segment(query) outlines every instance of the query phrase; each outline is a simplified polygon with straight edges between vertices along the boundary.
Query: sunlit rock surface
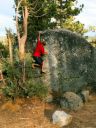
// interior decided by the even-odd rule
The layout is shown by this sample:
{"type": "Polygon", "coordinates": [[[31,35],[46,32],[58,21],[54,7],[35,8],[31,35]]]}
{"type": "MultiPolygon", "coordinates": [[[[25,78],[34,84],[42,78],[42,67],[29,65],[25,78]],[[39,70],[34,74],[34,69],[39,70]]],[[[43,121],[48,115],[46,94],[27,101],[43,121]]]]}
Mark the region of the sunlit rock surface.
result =
{"type": "Polygon", "coordinates": [[[72,116],[68,114],[63,111],[60,111],[56,110],[53,114],[52,116],[53,124],[56,124],[60,127],[66,126],[70,124],[72,120],[72,116]]]}

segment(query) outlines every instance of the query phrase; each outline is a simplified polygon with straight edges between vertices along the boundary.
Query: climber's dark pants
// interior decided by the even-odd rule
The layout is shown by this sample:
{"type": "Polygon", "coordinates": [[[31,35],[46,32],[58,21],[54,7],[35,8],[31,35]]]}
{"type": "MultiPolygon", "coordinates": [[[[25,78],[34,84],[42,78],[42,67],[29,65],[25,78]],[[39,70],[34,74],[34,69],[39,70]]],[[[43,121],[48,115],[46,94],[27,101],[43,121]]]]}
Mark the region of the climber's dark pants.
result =
{"type": "Polygon", "coordinates": [[[40,57],[33,56],[34,60],[35,60],[35,64],[37,64],[41,66],[43,62],[43,59],[40,57]]]}

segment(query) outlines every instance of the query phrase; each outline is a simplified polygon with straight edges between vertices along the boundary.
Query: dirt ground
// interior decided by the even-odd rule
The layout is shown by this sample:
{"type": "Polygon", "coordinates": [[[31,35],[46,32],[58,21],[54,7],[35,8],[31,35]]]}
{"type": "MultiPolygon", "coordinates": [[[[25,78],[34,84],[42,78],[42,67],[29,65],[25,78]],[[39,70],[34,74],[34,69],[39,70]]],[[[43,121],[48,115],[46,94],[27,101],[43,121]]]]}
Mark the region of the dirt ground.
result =
{"type": "MultiPolygon", "coordinates": [[[[55,110],[59,110],[61,109],[52,104],[46,104],[35,98],[36,99],[32,99],[28,98],[29,99],[17,99],[15,104],[13,104],[9,101],[5,102],[7,103],[2,103],[2,101],[0,101],[0,128],[58,128],[58,126],[52,124],[52,115],[55,110]]],[[[63,127],[66,128],[96,128],[96,95],[91,95],[89,101],[84,105],[83,109],[76,112],[69,111],[65,110],[64,111],[72,115],[73,117],[73,119],[70,125],[63,127]]]]}

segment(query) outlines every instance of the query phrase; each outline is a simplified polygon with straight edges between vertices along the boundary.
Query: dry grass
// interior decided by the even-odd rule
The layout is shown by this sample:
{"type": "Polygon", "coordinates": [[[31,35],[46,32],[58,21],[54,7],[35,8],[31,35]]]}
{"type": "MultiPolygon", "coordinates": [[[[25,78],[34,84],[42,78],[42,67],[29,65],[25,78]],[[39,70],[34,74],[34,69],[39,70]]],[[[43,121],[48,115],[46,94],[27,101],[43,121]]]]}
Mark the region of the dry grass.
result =
{"type": "MultiPolygon", "coordinates": [[[[43,102],[35,98],[33,99],[28,98],[30,99],[17,99],[15,103],[14,104],[9,101],[5,103],[2,104],[1,102],[0,107],[0,128],[58,128],[58,126],[52,124],[52,118],[51,120],[52,115],[55,110],[59,109],[61,108],[56,108],[58,107],[52,104],[46,104],[43,102]]],[[[67,112],[73,116],[73,118],[72,122],[69,126],[63,127],[66,128],[96,128],[96,96],[91,96],[89,102],[85,104],[82,110],[75,112],[73,112],[65,110],[65,112],[67,112]]]]}

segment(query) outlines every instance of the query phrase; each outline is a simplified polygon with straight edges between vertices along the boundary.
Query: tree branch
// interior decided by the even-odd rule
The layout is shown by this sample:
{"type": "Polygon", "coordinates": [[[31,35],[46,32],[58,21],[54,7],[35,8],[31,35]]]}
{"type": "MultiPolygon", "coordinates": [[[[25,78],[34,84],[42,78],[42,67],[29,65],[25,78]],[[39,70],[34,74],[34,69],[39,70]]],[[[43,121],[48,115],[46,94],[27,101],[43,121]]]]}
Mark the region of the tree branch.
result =
{"type": "Polygon", "coordinates": [[[20,0],[17,5],[17,8],[19,8],[22,1],[23,0],[20,0]]]}
{"type": "Polygon", "coordinates": [[[30,4],[31,7],[34,7],[34,10],[39,2],[38,0],[37,0],[30,4]]]}
{"type": "Polygon", "coordinates": [[[42,17],[47,15],[49,13],[44,13],[46,14],[43,14],[39,16],[34,15],[34,17],[42,17]]]}

